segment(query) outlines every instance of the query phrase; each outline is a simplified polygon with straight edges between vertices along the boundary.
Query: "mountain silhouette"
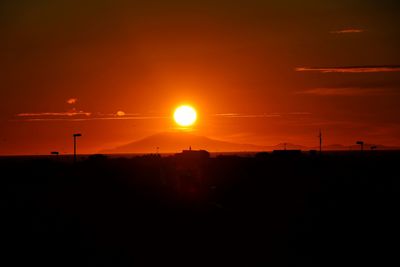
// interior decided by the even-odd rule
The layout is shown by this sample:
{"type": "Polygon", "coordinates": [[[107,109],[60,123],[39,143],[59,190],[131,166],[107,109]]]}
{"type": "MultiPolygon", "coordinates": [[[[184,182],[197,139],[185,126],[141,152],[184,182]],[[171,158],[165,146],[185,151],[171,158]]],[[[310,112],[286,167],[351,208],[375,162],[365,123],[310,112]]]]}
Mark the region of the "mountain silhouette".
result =
{"type": "MultiPolygon", "coordinates": [[[[323,150],[328,151],[355,151],[360,150],[360,146],[355,144],[344,146],[346,145],[336,144],[331,144],[333,145],[328,145],[323,147],[323,150]]],[[[380,150],[399,150],[399,147],[393,146],[388,146],[377,144],[379,145],[369,144],[364,144],[364,150],[371,150],[372,147],[375,147],[375,149],[380,150]]],[[[318,148],[313,148],[316,149],[318,148]]]]}
{"type": "MultiPolygon", "coordinates": [[[[285,147],[285,143],[281,143],[273,146],[263,146],[251,144],[242,144],[218,140],[213,139],[203,136],[201,136],[186,132],[162,132],[115,148],[101,151],[100,153],[110,154],[135,153],[155,153],[157,150],[161,153],[176,153],[181,151],[190,147],[195,150],[203,149],[212,152],[255,152],[264,151],[283,150],[285,147]]],[[[359,146],[355,145],[347,146],[339,144],[323,146],[323,151],[333,151],[358,150],[359,146]]],[[[286,149],[293,150],[293,149],[307,151],[313,149],[318,150],[320,147],[310,147],[288,143],[286,143],[286,149]]],[[[377,145],[377,150],[385,150],[400,149],[397,147],[388,147],[381,145],[377,145]]],[[[367,144],[365,146],[366,150],[370,149],[371,145],[367,144]]]]}
{"type": "Polygon", "coordinates": [[[281,143],[274,146],[267,146],[268,150],[284,150],[286,148],[288,150],[309,150],[310,148],[306,146],[299,145],[290,143],[281,143]]]}
{"type": "Polygon", "coordinates": [[[249,144],[240,144],[217,140],[185,132],[165,132],[157,134],[115,148],[113,149],[102,151],[102,153],[152,153],[156,152],[158,146],[160,153],[173,153],[180,152],[184,149],[189,149],[189,147],[196,150],[201,149],[207,150],[211,152],[233,152],[256,151],[261,151],[270,150],[270,148],[266,146],[261,146],[249,144]]]}

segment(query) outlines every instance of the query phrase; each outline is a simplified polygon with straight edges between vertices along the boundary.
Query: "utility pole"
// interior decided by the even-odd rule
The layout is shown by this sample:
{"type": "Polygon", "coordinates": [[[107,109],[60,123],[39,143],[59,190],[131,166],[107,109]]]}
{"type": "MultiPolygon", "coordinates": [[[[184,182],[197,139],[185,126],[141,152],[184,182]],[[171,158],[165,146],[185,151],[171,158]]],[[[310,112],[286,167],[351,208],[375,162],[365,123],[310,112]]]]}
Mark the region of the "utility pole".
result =
{"type": "Polygon", "coordinates": [[[323,135],[322,137],[322,132],[320,128],[319,134],[318,138],[319,136],[319,151],[321,155],[322,153],[322,139],[323,135]]]}
{"type": "Polygon", "coordinates": [[[75,133],[77,134],[73,134],[74,146],[74,163],[78,162],[77,161],[77,152],[76,154],[77,150],[76,141],[77,137],[81,137],[83,135],[79,133],[75,133]]]}

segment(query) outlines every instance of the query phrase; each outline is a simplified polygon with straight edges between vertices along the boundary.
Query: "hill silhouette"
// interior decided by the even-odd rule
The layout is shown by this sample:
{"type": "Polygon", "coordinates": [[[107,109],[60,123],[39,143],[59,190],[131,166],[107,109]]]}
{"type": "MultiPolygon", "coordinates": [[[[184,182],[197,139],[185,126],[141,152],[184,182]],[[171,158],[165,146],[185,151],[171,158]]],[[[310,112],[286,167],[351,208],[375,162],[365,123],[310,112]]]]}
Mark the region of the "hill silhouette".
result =
{"type": "MultiPolygon", "coordinates": [[[[360,150],[360,146],[355,144],[350,145],[348,146],[340,144],[331,144],[333,145],[328,145],[323,147],[324,150],[331,151],[347,151],[351,150],[352,151],[356,150],[360,150]]],[[[364,146],[364,150],[371,150],[372,147],[375,147],[375,149],[380,150],[399,150],[399,147],[393,146],[388,146],[377,144],[379,145],[369,144],[365,144],[364,146]]],[[[314,149],[318,149],[316,146],[314,149]]]]}
{"type": "Polygon", "coordinates": [[[270,150],[270,147],[247,144],[241,144],[218,140],[185,132],[163,132],[118,147],[108,150],[102,151],[102,153],[144,153],[155,152],[157,147],[159,147],[159,153],[172,153],[179,152],[190,147],[193,149],[202,149],[214,152],[229,152],[252,151],[261,151],[270,150]]]}
{"type": "MultiPolygon", "coordinates": [[[[158,147],[160,153],[174,153],[179,152],[190,147],[195,150],[202,149],[212,152],[252,152],[269,151],[286,149],[293,150],[293,149],[307,151],[313,149],[318,150],[320,147],[311,147],[289,143],[282,143],[271,146],[265,146],[250,144],[242,144],[219,140],[214,139],[186,132],[164,132],[149,136],[139,140],[111,149],[100,151],[100,153],[110,154],[131,153],[155,153],[158,147]]],[[[338,151],[359,150],[359,145],[353,145],[347,146],[339,144],[329,145],[323,146],[323,150],[328,151],[338,151]]],[[[377,145],[377,150],[395,150],[400,149],[397,147],[390,147],[381,145],[377,145]]],[[[369,150],[372,145],[366,143],[365,150],[369,150]]]]}

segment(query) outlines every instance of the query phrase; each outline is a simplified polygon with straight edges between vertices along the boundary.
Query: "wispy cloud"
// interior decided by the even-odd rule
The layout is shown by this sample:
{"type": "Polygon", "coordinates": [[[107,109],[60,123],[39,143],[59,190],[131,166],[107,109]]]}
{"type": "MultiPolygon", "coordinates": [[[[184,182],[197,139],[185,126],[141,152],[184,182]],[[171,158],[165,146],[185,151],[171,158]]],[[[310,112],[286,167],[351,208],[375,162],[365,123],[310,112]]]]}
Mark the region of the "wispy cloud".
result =
{"type": "Polygon", "coordinates": [[[79,100],[76,98],[70,98],[65,102],[72,105],[73,104],[74,104],[79,100]]]}
{"type": "Polygon", "coordinates": [[[298,94],[304,94],[308,95],[325,96],[365,96],[388,95],[398,93],[395,90],[386,88],[313,88],[315,89],[310,89],[303,91],[295,93],[298,94]]]}
{"type": "Polygon", "coordinates": [[[234,118],[273,118],[287,116],[307,116],[312,114],[309,112],[297,112],[283,113],[273,112],[275,113],[255,114],[251,114],[231,113],[225,113],[215,114],[213,115],[217,117],[234,118]]]}
{"type": "Polygon", "coordinates": [[[64,117],[83,116],[91,116],[91,113],[82,111],[70,110],[72,111],[62,112],[51,112],[33,113],[20,113],[15,116],[19,117],[64,117]]]}
{"type": "Polygon", "coordinates": [[[49,121],[70,121],[75,122],[84,121],[88,121],[115,120],[145,120],[158,119],[162,119],[169,118],[166,116],[129,116],[131,117],[125,116],[127,117],[100,117],[80,118],[27,118],[20,121],[27,121],[25,122],[32,121],[30,122],[39,121],[44,121],[42,122],[49,121]]]}
{"type": "Polygon", "coordinates": [[[362,33],[366,31],[364,29],[352,28],[344,28],[346,29],[335,30],[330,32],[330,33],[335,34],[345,34],[358,33],[362,33]]]}
{"type": "Polygon", "coordinates": [[[30,113],[22,113],[16,114],[20,121],[80,121],[103,120],[137,120],[158,119],[167,118],[167,116],[160,116],[137,114],[129,114],[122,111],[118,111],[115,113],[106,114],[102,113],[93,113],[81,111],[72,110],[67,112],[52,112],[30,113]]]}
{"type": "MultiPolygon", "coordinates": [[[[130,114],[120,110],[114,113],[93,113],[81,111],[72,110],[67,112],[53,112],[31,113],[20,113],[16,115],[18,121],[83,121],[106,120],[142,120],[163,119],[167,119],[170,117],[164,114],[146,114],[134,113],[130,114]]],[[[276,113],[251,114],[241,113],[222,113],[209,115],[214,117],[233,118],[271,118],[288,117],[292,117],[307,116],[312,114],[308,112],[298,111],[295,112],[283,113],[274,112],[276,113]]]]}
{"type": "Polygon", "coordinates": [[[376,65],[372,66],[357,66],[335,67],[297,67],[295,70],[298,72],[309,72],[330,73],[367,73],[388,72],[400,72],[400,65],[376,65]]]}
{"type": "Polygon", "coordinates": [[[231,113],[222,113],[220,114],[215,114],[214,116],[220,117],[233,118],[267,118],[276,117],[280,117],[280,114],[249,114],[231,113]]]}
{"type": "Polygon", "coordinates": [[[308,112],[291,112],[287,114],[290,115],[305,116],[312,115],[312,113],[308,112]]]}

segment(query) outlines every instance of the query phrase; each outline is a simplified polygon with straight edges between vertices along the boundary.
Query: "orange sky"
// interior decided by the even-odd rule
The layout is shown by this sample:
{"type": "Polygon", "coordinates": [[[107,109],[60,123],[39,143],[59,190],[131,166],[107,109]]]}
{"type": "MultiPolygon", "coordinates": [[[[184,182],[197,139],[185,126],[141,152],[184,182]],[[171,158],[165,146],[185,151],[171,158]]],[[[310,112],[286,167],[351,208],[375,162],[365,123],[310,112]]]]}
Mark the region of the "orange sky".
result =
{"type": "Polygon", "coordinates": [[[326,144],[353,144],[358,138],[370,143],[400,146],[400,31],[399,2],[395,1],[243,1],[144,1],[140,4],[133,4],[128,1],[56,1],[2,1],[0,5],[0,60],[0,94],[2,101],[0,108],[0,154],[47,154],[53,150],[71,154],[72,133],[79,131],[84,135],[80,141],[80,152],[93,153],[161,132],[176,130],[170,114],[179,103],[191,103],[198,109],[199,120],[193,130],[197,134],[232,142],[271,145],[284,142],[316,146],[319,128],[323,130],[326,144]]]}

